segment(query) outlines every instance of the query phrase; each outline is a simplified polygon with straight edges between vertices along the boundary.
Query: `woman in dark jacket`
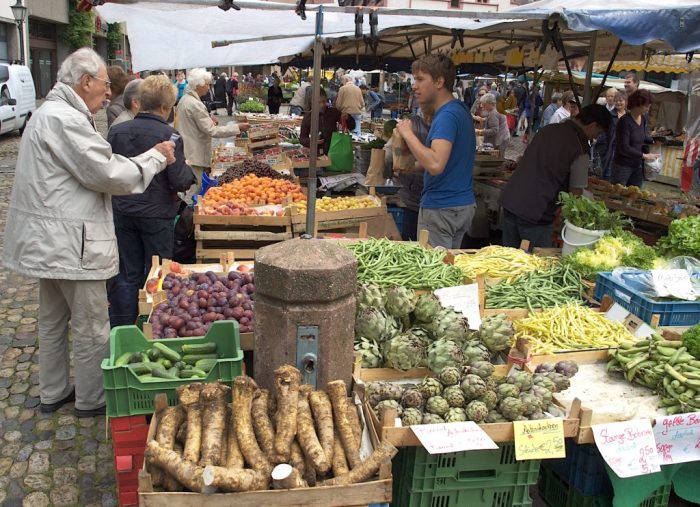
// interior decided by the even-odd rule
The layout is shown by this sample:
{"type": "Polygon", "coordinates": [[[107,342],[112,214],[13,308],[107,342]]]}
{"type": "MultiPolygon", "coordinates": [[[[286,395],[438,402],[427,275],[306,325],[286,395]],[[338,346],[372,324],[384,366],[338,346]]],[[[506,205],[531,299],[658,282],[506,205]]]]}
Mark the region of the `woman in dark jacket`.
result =
{"type": "Polygon", "coordinates": [[[279,79],[275,77],[273,83],[269,86],[268,90],[267,99],[267,103],[269,110],[269,114],[279,114],[279,112],[283,97],[283,93],[281,88],[279,85],[279,79]]]}
{"type": "Polygon", "coordinates": [[[619,118],[616,130],[615,145],[615,150],[611,168],[612,183],[628,186],[636,186],[641,188],[644,180],[643,160],[653,160],[659,156],[656,154],[644,153],[644,145],[653,144],[653,139],[648,135],[647,124],[647,116],[653,100],[651,93],[646,90],[638,90],[631,94],[628,100],[628,113],[619,118]]]}
{"type": "MultiPolygon", "coordinates": [[[[177,193],[187,191],[196,180],[192,169],[186,164],[182,139],[177,139],[175,151],[176,161],[155,177],[143,194],[113,197],[112,203],[119,256],[119,273],[109,292],[110,300],[110,320],[112,326],[133,324],[137,317],[138,292],[145,282],[146,273],[150,272],[152,255],[172,259],[174,246],[174,219],[179,210],[180,200],[177,193]]],[[[144,147],[168,140],[178,132],[167,124],[167,120],[175,103],[177,94],[176,88],[165,75],[154,75],[145,79],[139,87],[140,97],[140,111],[133,120],[115,125],[109,130],[107,141],[111,144],[113,153],[129,157],[144,151],[144,147]]]]}

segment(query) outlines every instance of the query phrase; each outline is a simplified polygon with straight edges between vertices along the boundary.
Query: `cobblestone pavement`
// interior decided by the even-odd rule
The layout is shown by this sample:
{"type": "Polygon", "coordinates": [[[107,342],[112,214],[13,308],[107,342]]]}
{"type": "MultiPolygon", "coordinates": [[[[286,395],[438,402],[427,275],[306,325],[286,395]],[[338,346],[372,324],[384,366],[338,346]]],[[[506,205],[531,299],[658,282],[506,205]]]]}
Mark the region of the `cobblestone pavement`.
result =
{"type": "MultiPolygon", "coordinates": [[[[73,404],[66,405],[54,414],[42,414],[39,410],[38,346],[37,341],[38,282],[9,272],[0,265],[0,504],[7,507],[24,506],[117,506],[116,487],[111,444],[107,435],[105,417],[78,419],[72,414],[73,404]]],[[[20,136],[16,134],[0,136],[0,231],[4,230],[20,136]]],[[[98,127],[102,132],[107,127],[102,113],[98,118],[98,127]]]]}

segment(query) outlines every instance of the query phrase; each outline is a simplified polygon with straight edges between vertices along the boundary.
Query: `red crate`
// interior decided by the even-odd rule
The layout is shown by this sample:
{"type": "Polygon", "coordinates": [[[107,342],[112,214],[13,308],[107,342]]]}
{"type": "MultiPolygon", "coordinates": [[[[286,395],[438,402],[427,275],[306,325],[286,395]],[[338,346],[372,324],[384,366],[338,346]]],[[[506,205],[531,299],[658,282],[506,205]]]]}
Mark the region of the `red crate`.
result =
{"type": "Polygon", "coordinates": [[[111,419],[111,432],[114,457],[114,466],[116,474],[119,503],[120,507],[138,506],[138,472],[143,467],[145,447],[148,431],[148,427],[145,415],[133,416],[120,417],[111,419]]]}
{"type": "Polygon", "coordinates": [[[138,415],[136,416],[116,417],[110,419],[111,429],[112,432],[118,431],[120,432],[125,431],[129,431],[133,428],[141,426],[146,426],[147,428],[147,423],[145,415],[138,415]]]}
{"type": "Polygon", "coordinates": [[[137,447],[139,444],[143,449],[145,446],[149,427],[145,426],[137,429],[132,429],[131,431],[117,432],[112,432],[112,437],[113,447],[117,450],[127,447],[137,447]]]}

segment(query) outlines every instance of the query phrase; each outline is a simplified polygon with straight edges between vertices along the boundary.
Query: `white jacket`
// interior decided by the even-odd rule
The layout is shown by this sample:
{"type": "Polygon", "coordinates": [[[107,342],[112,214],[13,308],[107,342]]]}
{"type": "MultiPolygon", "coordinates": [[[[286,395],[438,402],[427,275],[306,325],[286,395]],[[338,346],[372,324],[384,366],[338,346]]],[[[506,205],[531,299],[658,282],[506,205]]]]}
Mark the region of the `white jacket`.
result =
{"type": "Polygon", "coordinates": [[[178,104],[177,109],[177,121],[176,128],[182,136],[186,161],[190,166],[211,167],[211,137],[218,138],[232,137],[241,133],[237,125],[225,126],[219,126],[215,125],[204,104],[194,90],[188,88],[178,104]]]}
{"type": "Polygon", "coordinates": [[[67,84],[57,83],[47,96],[46,101],[30,119],[21,140],[4,237],[3,261],[6,267],[29,277],[76,280],[106,280],[118,273],[118,254],[112,214],[111,196],[143,192],[156,174],[167,166],[165,157],[153,149],[131,159],[113,154],[109,143],[97,132],[91,115],[84,101],[67,84]]]}

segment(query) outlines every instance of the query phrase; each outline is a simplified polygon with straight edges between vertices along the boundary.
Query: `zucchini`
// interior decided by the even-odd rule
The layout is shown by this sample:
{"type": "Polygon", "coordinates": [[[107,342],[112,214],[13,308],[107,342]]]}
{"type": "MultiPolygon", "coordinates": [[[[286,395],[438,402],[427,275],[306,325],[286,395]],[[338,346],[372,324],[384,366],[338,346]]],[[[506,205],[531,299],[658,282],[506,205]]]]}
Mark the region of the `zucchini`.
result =
{"type": "Polygon", "coordinates": [[[213,342],[206,342],[199,344],[184,344],[182,347],[182,353],[185,355],[200,354],[204,354],[215,353],[217,350],[217,344],[213,342]]]}
{"type": "Polygon", "coordinates": [[[145,374],[151,374],[152,368],[147,365],[147,363],[142,362],[138,363],[132,363],[127,366],[139,377],[145,374]]]}
{"type": "Polygon", "coordinates": [[[132,353],[128,361],[128,363],[137,363],[144,362],[143,358],[142,357],[141,352],[135,352],[133,353],[132,353]]]}
{"type": "Polygon", "coordinates": [[[217,359],[200,359],[195,363],[195,367],[200,369],[208,373],[209,372],[215,367],[218,361],[217,359]]]}
{"type": "Polygon", "coordinates": [[[155,377],[154,376],[149,374],[145,374],[138,377],[140,382],[151,382],[162,381],[163,379],[155,377]]]}
{"type": "Polygon", "coordinates": [[[125,366],[130,363],[129,362],[130,357],[131,359],[132,353],[128,352],[127,352],[118,357],[114,364],[114,366],[125,366]]]}
{"type": "Polygon", "coordinates": [[[153,343],[153,347],[159,350],[162,356],[171,361],[176,362],[181,360],[180,354],[176,352],[162,343],[158,342],[153,343]]]}
{"type": "Polygon", "coordinates": [[[194,377],[201,378],[206,378],[207,373],[200,369],[195,367],[190,368],[181,370],[179,374],[180,378],[190,378],[194,377]]]}
{"type": "Polygon", "coordinates": [[[178,368],[178,370],[181,370],[187,367],[186,363],[185,363],[182,361],[178,361],[173,364],[174,367],[178,368]]]}
{"type": "Polygon", "coordinates": [[[217,354],[193,354],[189,355],[182,356],[182,360],[189,365],[194,365],[198,361],[204,359],[218,359],[217,354]]]}
{"type": "Polygon", "coordinates": [[[156,362],[158,363],[166,370],[170,369],[173,365],[171,361],[170,360],[163,357],[162,357],[156,362]]]}
{"type": "Polygon", "coordinates": [[[156,362],[160,359],[161,355],[160,351],[156,348],[155,347],[151,347],[151,348],[147,350],[147,353],[149,360],[156,362]]]}
{"type": "Polygon", "coordinates": [[[168,374],[175,378],[178,378],[179,371],[178,368],[174,367],[172,367],[167,370],[167,372],[168,374]]]}
{"type": "Polygon", "coordinates": [[[178,379],[178,377],[170,374],[161,367],[157,367],[152,369],[151,373],[154,377],[158,377],[164,379],[173,380],[178,379]]]}

